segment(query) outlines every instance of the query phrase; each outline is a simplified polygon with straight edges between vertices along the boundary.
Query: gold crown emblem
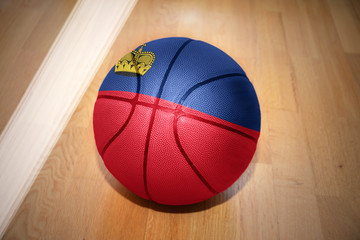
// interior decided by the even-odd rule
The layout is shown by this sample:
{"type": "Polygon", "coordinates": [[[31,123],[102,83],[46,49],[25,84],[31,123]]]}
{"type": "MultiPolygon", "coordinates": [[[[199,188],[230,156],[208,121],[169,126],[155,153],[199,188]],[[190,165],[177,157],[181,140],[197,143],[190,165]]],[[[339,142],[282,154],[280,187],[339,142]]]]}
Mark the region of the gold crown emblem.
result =
{"type": "Polygon", "coordinates": [[[118,62],[115,66],[115,73],[120,75],[131,76],[135,76],[139,75],[143,76],[151,67],[155,59],[155,54],[152,52],[142,52],[143,48],[147,44],[143,44],[139,49],[138,51],[135,50],[127,54],[118,61],[118,62]]]}

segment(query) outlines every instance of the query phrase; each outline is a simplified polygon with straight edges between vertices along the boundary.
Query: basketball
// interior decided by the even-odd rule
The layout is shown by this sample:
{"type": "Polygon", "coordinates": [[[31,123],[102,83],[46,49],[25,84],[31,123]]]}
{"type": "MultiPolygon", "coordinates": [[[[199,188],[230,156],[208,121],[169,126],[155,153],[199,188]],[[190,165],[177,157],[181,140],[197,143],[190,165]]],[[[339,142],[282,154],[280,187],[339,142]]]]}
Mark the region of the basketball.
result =
{"type": "Polygon", "coordinates": [[[145,43],[121,58],[109,72],[100,87],[93,114],[93,126],[96,145],[106,167],[121,184],[140,197],[163,204],[174,205],[185,205],[204,201],[229,188],[242,174],[248,166],[255,152],[260,132],[261,121],[259,104],[254,87],[241,67],[228,55],[219,49],[205,42],[186,38],[164,38],[145,43]]]}

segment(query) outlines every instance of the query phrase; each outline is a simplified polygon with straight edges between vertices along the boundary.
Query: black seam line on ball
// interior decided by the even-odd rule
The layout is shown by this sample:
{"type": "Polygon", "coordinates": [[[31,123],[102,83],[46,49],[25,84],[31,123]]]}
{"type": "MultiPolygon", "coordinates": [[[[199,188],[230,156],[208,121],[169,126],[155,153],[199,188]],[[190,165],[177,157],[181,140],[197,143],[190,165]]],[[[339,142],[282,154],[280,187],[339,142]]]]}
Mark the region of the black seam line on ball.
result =
{"type": "Polygon", "coordinates": [[[205,178],[196,167],[189,157],[184,149],[181,144],[180,138],[178,132],[178,119],[180,118],[175,115],[177,114],[174,114],[173,123],[173,131],[175,138],[176,143],[181,153],[193,171],[201,181],[211,192],[215,194],[220,193],[214,189],[208,182],[205,178]]]}
{"type": "MultiPolygon", "coordinates": [[[[156,113],[157,107],[156,107],[152,110],[152,114],[151,114],[149,126],[146,138],[144,154],[143,167],[143,179],[145,191],[146,194],[149,199],[152,199],[149,193],[147,182],[147,167],[148,155],[150,139],[156,113]]],[[[190,39],[189,39],[178,49],[171,61],[166,71],[162,81],[158,92],[156,97],[157,97],[156,101],[154,105],[157,106],[159,103],[161,95],[162,95],[163,89],[168,78],[170,72],[176,60],[184,48],[192,41],[194,40],[190,39]]]]}
{"type": "MultiPolygon", "coordinates": [[[[205,85],[215,81],[220,80],[227,78],[238,76],[238,77],[242,77],[248,79],[245,73],[231,73],[230,74],[226,74],[214,77],[203,81],[195,85],[188,90],[182,97],[178,102],[179,105],[183,105],[184,102],[191,93],[198,88],[205,85]]],[[[214,123],[212,124],[234,132],[235,132],[243,136],[248,138],[254,142],[256,143],[257,141],[257,139],[250,135],[238,130],[232,128],[221,124],[214,123]]],[[[191,117],[198,120],[200,119],[200,118],[196,116],[191,117]]],[[[205,122],[209,122],[208,120],[202,119],[201,120],[205,122]]]]}
{"type": "Polygon", "coordinates": [[[212,82],[226,78],[234,77],[236,76],[243,77],[247,79],[247,77],[245,74],[241,73],[233,73],[229,74],[226,74],[218,76],[208,79],[196,84],[188,90],[187,91],[178,102],[178,104],[183,105],[183,103],[186,99],[193,91],[202,86],[208,84],[212,82]]]}
{"type": "Polygon", "coordinates": [[[137,82],[136,95],[133,99],[132,104],[131,102],[132,107],[130,112],[126,120],[119,130],[118,130],[106,144],[101,152],[101,155],[103,158],[106,151],[113,142],[124,130],[129,123],[134,113],[136,107],[136,103],[139,97],[139,95],[141,84],[141,76],[139,75],[137,75],[137,82]]]}
{"type": "MultiPolygon", "coordinates": [[[[97,99],[107,99],[125,102],[127,102],[131,104],[134,104],[151,108],[155,108],[160,111],[170,112],[170,113],[181,116],[179,114],[178,115],[179,110],[175,109],[162,106],[158,105],[156,105],[153,103],[142,102],[137,100],[133,98],[132,99],[121,97],[109,95],[101,95],[97,97],[99,98],[97,99]]],[[[199,121],[218,127],[242,136],[247,138],[256,143],[257,142],[257,138],[245,133],[242,131],[214,121],[206,119],[190,113],[181,112],[182,117],[190,118],[199,121]]]]}
{"type": "Polygon", "coordinates": [[[170,72],[176,60],[184,48],[192,41],[195,41],[191,39],[189,39],[180,47],[174,56],[169,65],[167,71],[166,71],[161,84],[157,95],[156,97],[159,98],[161,97],[163,90],[163,89],[168,78],[170,72]]]}

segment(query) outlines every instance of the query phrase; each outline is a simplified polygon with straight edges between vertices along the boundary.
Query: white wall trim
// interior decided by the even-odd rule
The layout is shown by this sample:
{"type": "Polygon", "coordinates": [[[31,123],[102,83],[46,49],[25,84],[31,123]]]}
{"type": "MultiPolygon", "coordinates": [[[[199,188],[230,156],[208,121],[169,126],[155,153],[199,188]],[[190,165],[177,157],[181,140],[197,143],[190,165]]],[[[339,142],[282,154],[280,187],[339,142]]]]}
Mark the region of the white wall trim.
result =
{"type": "Polygon", "coordinates": [[[2,237],[13,216],[23,200],[44,163],[58,139],[71,115],[97,71],[99,67],[136,3],[136,0],[79,0],[76,4],[25,93],[0,137],[0,238],[2,237]]]}

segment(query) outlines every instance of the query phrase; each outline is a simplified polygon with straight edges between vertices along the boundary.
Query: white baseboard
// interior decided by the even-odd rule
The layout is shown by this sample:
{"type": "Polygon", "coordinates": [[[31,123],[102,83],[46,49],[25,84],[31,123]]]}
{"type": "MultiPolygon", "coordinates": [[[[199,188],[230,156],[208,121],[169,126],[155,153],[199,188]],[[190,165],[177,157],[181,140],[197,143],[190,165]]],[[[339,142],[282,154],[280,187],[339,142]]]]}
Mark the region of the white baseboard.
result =
{"type": "Polygon", "coordinates": [[[79,0],[72,11],[20,102],[0,137],[0,238],[2,237],[13,216],[29,190],[34,180],[54,146],[74,110],[97,71],[99,67],[136,3],[136,0],[79,0]]]}

